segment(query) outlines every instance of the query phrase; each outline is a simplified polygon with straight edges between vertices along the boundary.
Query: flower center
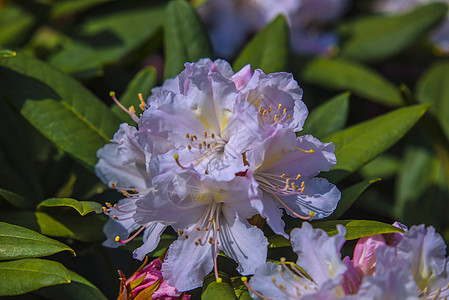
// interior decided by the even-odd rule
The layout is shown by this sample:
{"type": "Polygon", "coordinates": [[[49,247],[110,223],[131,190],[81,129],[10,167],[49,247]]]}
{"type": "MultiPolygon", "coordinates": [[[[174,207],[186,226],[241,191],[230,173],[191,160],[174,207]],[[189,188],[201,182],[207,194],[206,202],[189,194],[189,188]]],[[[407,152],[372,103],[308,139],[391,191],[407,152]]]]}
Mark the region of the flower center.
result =
{"type": "Polygon", "coordinates": [[[278,106],[274,108],[270,106],[259,106],[259,122],[261,123],[270,124],[281,123],[286,121],[290,119],[291,115],[287,113],[287,108],[282,108],[282,104],[278,104],[278,106]]]}

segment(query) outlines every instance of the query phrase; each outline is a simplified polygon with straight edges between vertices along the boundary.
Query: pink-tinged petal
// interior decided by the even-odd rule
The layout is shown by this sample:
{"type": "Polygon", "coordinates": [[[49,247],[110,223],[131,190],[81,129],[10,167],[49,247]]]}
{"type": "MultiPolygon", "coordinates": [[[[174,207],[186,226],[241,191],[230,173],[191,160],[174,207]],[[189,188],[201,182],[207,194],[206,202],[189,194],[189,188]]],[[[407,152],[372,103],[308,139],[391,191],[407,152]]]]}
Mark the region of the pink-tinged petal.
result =
{"type": "Polygon", "coordinates": [[[443,239],[440,234],[436,233],[434,227],[430,226],[426,228],[424,224],[419,226],[414,226],[408,231],[404,235],[402,240],[397,247],[398,257],[405,259],[409,262],[412,273],[414,276],[419,288],[422,289],[437,276],[442,273],[446,265],[446,259],[445,254],[446,250],[446,246],[443,239]]]}
{"type": "Polygon", "coordinates": [[[294,217],[298,214],[306,217],[313,214],[313,219],[320,219],[331,215],[337,206],[338,201],[341,199],[341,193],[336,186],[328,182],[326,179],[317,177],[307,180],[305,180],[304,191],[296,195],[288,196],[280,196],[279,199],[285,203],[280,206],[285,208],[285,209],[288,214],[294,217]]]}
{"type": "Polygon", "coordinates": [[[386,245],[386,241],[382,235],[375,235],[373,236],[363,237],[359,239],[354,249],[353,262],[358,274],[361,278],[368,275],[371,276],[374,274],[375,270],[377,257],[376,256],[376,252],[378,248],[386,245]]]}
{"type": "Polygon", "coordinates": [[[198,238],[202,238],[203,233],[199,231],[194,230],[187,239],[183,236],[179,237],[176,241],[171,244],[165,258],[162,268],[163,277],[166,282],[180,291],[186,291],[201,286],[204,278],[213,268],[213,245],[206,242],[204,246],[195,244],[195,242],[198,238]]]}
{"type": "Polygon", "coordinates": [[[340,250],[345,241],[345,228],[340,225],[337,226],[338,234],[330,238],[325,231],[321,229],[314,229],[308,222],[303,222],[302,228],[297,228],[291,231],[291,242],[293,249],[298,255],[298,259],[297,263],[313,280],[319,286],[323,285],[329,279],[340,276],[346,271],[347,267],[341,260],[340,250]]]}
{"type": "MultiPolygon", "coordinates": [[[[395,247],[399,244],[403,237],[403,233],[395,232],[393,233],[383,234],[383,235],[388,246],[395,247]]],[[[394,226],[401,229],[406,232],[408,230],[407,226],[396,221],[396,222],[393,223],[393,227],[394,226]]]]}
{"type": "Polygon", "coordinates": [[[235,84],[236,87],[238,91],[239,90],[243,89],[248,83],[252,77],[253,73],[250,65],[249,64],[245,66],[239,71],[232,76],[231,79],[235,84]]]}
{"type": "Polygon", "coordinates": [[[147,254],[155,250],[160,240],[160,236],[167,226],[156,222],[152,222],[147,225],[144,231],[143,240],[143,245],[133,251],[133,257],[139,260],[143,260],[147,254]]]}
{"type": "Polygon", "coordinates": [[[237,271],[243,275],[249,275],[254,273],[256,267],[265,263],[266,262],[268,241],[261,230],[255,226],[250,225],[246,220],[241,218],[235,213],[228,213],[225,208],[223,211],[223,215],[220,219],[219,244],[219,249],[236,261],[239,265],[237,271]]]}
{"type": "Polygon", "coordinates": [[[361,280],[351,260],[347,255],[343,260],[347,267],[347,269],[343,275],[343,282],[342,286],[344,291],[346,295],[352,295],[357,294],[358,291],[360,286],[361,280]]]}

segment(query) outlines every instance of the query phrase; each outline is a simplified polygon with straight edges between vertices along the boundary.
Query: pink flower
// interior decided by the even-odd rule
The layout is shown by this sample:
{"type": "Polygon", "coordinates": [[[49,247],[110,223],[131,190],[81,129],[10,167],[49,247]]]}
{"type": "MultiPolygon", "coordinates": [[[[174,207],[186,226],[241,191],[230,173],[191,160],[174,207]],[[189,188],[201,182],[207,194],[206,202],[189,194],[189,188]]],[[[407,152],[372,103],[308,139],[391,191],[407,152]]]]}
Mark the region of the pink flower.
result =
{"type": "Polygon", "coordinates": [[[176,299],[189,300],[190,296],[180,292],[175,288],[169,285],[163,280],[161,270],[162,262],[159,258],[154,260],[150,263],[136,271],[131,277],[126,280],[120,270],[119,272],[121,276],[122,284],[118,300],[139,299],[152,299],[167,300],[176,299]]]}

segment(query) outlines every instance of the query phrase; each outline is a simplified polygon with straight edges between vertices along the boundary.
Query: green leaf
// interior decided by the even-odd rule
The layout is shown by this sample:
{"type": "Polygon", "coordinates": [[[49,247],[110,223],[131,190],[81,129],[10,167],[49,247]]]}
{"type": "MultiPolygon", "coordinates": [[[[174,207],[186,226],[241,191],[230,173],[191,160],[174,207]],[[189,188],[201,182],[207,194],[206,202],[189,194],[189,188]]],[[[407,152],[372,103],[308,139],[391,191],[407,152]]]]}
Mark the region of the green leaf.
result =
{"type": "Polygon", "coordinates": [[[36,20],[32,13],[28,10],[22,8],[21,6],[9,3],[7,4],[3,4],[0,10],[0,45],[5,46],[13,46],[18,45],[24,42],[28,39],[30,33],[35,25],[36,20]]]}
{"type": "Polygon", "coordinates": [[[337,220],[333,221],[322,221],[312,222],[313,228],[320,228],[326,231],[330,236],[334,235],[338,233],[336,229],[337,224],[340,224],[344,226],[346,230],[346,234],[345,236],[346,240],[352,240],[367,236],[390,233],[399,232],[403,232],[402,230],[392,225],[376,221],[366,220],[337,220]]]}
{"type": "Polygon", "coordinates": [[[415,9],[405,14],[387,15],[380,15],[361,18],[355,21],[345,24],[340,27],[340,32],[346,39],[342,44],[340,53],[342,57],[356,60],[369,61],[380,60],[400,52],[445,18],[447,11],[447,5],[443,3],[431,3],[427,5],[419,6],[415,9]]]}
{"type": "Polygon", "coordinates": [[[242,300],[252,300],[253,298],[251,297],[247,287],[244,284],[241,280],[241,277],[233,277],[232,279],[231,277],[232,283],[232,285],[234,288],[235,293],[237,297],[237,299],[242,300]]]}
{"type": "Polygon", "coordinates": [[[212,48],[205,28],[195,10],[190,4],[183,0],[176,0],[170,2],[167,6],[165,18],[164,30],[165,52],[165,70],[164,74],[165,78],[176,77],[184,67],[184,63],[189,62],[195,62],[201,58],[209,57],[212,58],[213,54],[212,48]]]}
{"type": "Polygon", "coordinates": [[[217,282],[213,273],[209,274],[204,280],[203,285],[203,289],[201,297],[202,300],[216,300],[214,299],[232,300],[237,299],[234,289],[232,285],[231,280],[228,274],[219,271],[219,276],[222,280],[222,282],[217,282]]]}
{"type": "Polygon", "coordinates": [[[1,87],[7,99],[11,101],[28,121],[57,146],[77,159],[92,170],[97,161],[96,151],[108,141],[119,127],[120,121],[102,102],[72,78],[40,61],[23,54],[18,54],[17,56],[6,60],[0,60],[0,79],[3,83],[1,87]]]}
{"type": "Polygon", "coordinates": [[[5,58],[12,57],[16,56],[16,52],[6,49],[2,49],[1,51],[0,49],[0,58],[5,58]]]}
{"type": "Polygon", "coordinates": [[[78,201],[74,199],[68,198],[51,198],[43,201],[37,206],[37,209],[40,210],[47,207],[70,207],[75,209],[82,216],[83,216],[91,212],[102,213],[102,205],[96,202],[88,201],[78,201]]]}
{"type": "Polygon", "coordinates": [[[67,15],[71,15],[79,13],[87,10],[104,3],[112,1],[110,0],[70,0],[66,1],[59,1],[51,4],[51,14],[52,18],[59,18],[67,15]]]}
{"type": "Polygon", "coordinates": [[[361,167],[389,148],[400,139],[409,131],[428,109],[430,105],[416,105],[399,109],[340,131],[324,139],[324,142],[333,142],[336,148],[335,153],[337,160],[337,165],[329,172],[324,176],[332,182],[336,182],[356,171],[361,167]]]}
{"type": "Polygon", "coordinates": [[[311,134],[319,139],[321,139],[332,134],[341,129],[345,126],[347,120],[349,107],[349,101],[350,93],[348,92],[336,96],[314,109],[310,114],[306,120],[303,131],[301,131],[301,135],[307,134],[311,134]]]}
{"type": "MultiPolygon", "coordinates": [[[[139,106],[140,102],[138,96],[139,92],[141,94],[145,102],[151,94],[151,90],[156,84],[156,69],[152,67],[146,67],[139,71],[136,75],[130,82],[127,87],[124,93],[119,99],[120,103],[126,108],[134,106],[137,111],[139,111],[139,106]]],[[[132,120],[128,114],[123,111],[119,106],[115,105],[110,109],[124,121],[129,122],[132,120]]]]}
{"type": "Polygon", "coordinates": [[[84,18],[87,21],[78,26],[75,30],[78,39],[71,39],[67,36],[64,42],[62,50],[50,58],[50,64],[66,72],[79,77],[90,77],[94,75],[98,76],[104,66],[112,64],[124,58],[132,52],[143,46],[154,38],[162,25],[164,5],[161,1],[152,1],[148,5],[138,1],[127,1],[126,9],[121,3],[113,3],[97,10],[93,15],[84,18]]]}
{"type": "Polygon", "coordinates": [[[380,181],[382,178],[371,178],[365,180],[346,189],[342,191],[342,195],[337,207],[333,213],[325,220],[335,220],[341,217],[352,205],[363,192],[370,186],[374,183],[380,181]]]}
{"type": "Polygon", "coordinates": [[[68,284],[63,284],[44,288],[37,291],[36,294],[44,297],[47,299],[58,300],[62,299],[69,300],[107,300],[107,299],[100,290],[87,280],[81,276],[74,272],[69,270],[71,278],[71,282],[68,284]]]}
{"type": "Polygon", "coordinates": [[[445,132],[447,138],[449,139],[449,87],[447,83],[449,80],[449,60],[441,60],[434,63],[424,74],[418,81],[416,95],[418,102],[424,103],[435,104],[429,111],[437,118],[445,132]]]}
{"type": "Polygon", "coordinates": [[[348,90],[352,92],[356,95],[387,106],[400,106],[404,104],[400,91],[395,85],[387,80],[377,73],[361,64],[352,61],[341,59],[336,59],[316,58],[309,61],[305,64],[297,67],[301,81],[322,87],[339,90],[348,90]]]}
{"type": "Polygon", "coordinates": [[[383,179],[387,179],[393,177],[398,172],[401,165],[399,158],[393,155],[387,154],[382,154],[367,164],[363,167],[359,171],[362,176],[366,178],[379,176],[383,179]]]}
{"type": "Polygon", "coordinates": [[[61,212],[44,212],[16,211],[0,211],[0,220],[9,223],[14,224],[28,228],[46,235],[58,237],[70,238],[86,242],[99,242],[104,240],[104,236],[102,229],[106,221],[104,216],[90,214],[82,217],[78,213],[73,211],[61,212]]]}
{"type": "Polygon", "coordinates": [[[4,201],[16,208],[23,209],[29,209],[32,207],[29,201],[17,194],[3,189],[0,189],[0,200],[4,201]]]}
{"type": "Polygon", "coordinates": [[[18,226],[2,222],[0,222],[0,260],[8,260],[25,258],[46,256],[63,251],[71,251],[75,256],[75,252],[69,247],[60,242],[44,236],[36,232],[23,227],[18,226]]]}
{"type": "Polygon", "coordinates": [[[284,237],[280,235],[274,235],[269,237],[268,236],[269,248],[272,248],[287,247],[291,246],[289,240],[284,237]]]}
{"type": "Polygon", "coordinates": [[[246,65],[250,64],[253,70],[260,67],[266,74],[274,72],[286,71],[288,67],[289,49],[290,49],[289,38],[289,31],[287,22],[285,16],[279,15],[253,38],[239,55],[233,65],[234,70],[239,70],[246,65]]]}
{"type": "Polygon", "coordinates": [[[62,264],[53,261],[31,258],[4,262],[0,262],[0,296],[15,295],[23,294],[43,287],[66,283],[70,283],[71,279],[69,272],[62,264]]]}

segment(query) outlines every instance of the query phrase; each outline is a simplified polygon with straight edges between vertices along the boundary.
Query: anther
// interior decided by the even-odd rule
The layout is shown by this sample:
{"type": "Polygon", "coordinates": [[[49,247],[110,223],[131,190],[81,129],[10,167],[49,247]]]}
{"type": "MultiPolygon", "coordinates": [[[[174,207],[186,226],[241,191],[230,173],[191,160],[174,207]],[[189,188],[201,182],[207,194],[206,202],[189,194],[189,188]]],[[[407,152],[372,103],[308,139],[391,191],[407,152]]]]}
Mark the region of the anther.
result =
{"type": "Polygon", "coordinates": [[[208,228],[206,227],[203,228],[205,229],[203,230],[208,231],[208,228]]]}
{"type": "Polygon", "coordinates": [[[302,194],[304,192],[305,188],[303,187],[300,191],[302,194]]]}
{"type": "Polygon", "coordinates": [[[130,106],[128,110],[129,110],[130,113],[132,113],[136,114],[136,110],[135,110],[134,106],[130,106]]]}
{"type": "Polygon", "coordinates": [[[185,238],[188,239],[188,234],[185,234],[185,238]]]}
{"type": "Polygon", "coordinates": [[[116,236],[115,239],[116,242],[120,242],[120,237],[118,236],[116,236]]]}
{"type": "Polygon", "coordinates": [[[309,216],[313,217],[314,215],[315,217],[315,212],[311,211],[310,213],[309,211],[309,216]]]}
{"type": "Polygon", "coordinates": [[[207,132],[205,130],[204,132],[203,135],[204,133],[204,138],[207,138],[207,132]]]}
{"type": "Polygon", "coordinates": [[[197,232],[198,231],[200,231],[202,230],[198,227],[196,227],[197,232]]]}
{"type": "Polygon", "coordinates": [[[286,174],[285,173],[281,175],[281,178],[285,178],[286,174]]]}
{"type": "Polygon", "coordinates": [[[104,213],[108,213],[107,209],[104,205],[102,208],[102,209],[104,213]]]}
{"type": "Polygon", "coordinates": [[[113,182],[109,183],[111,184],[111,187],[115,189],[116,187],[115,183],[113,182]]]}
{"type": "Polygon", "coordinates": [[[211,237],[210,236],[208,241],[211,245],[213,242],[213,238],[211,237]]]}
{"type": "Polygon", "coordinates": [[[145,102],[144,101],[143,97],[141,93],[140,94],[139,92],[138,97],[140,101],[140,102],[139,106],[142,111],[145,110],[146,106],[145,102]]]}
{"type": "Polygon", "coordinates": [[[288,109],[284,108],[283,111],[283,115],[286,115],[286,110],[288,109]]]}
{"type": "Polygon", "coordinates": [[[114,215],[112,216],[114,220],[118,220],[120,219],[116,216],[114,215]]]}
{"type": "Polygon", "coordinates": [[[301,184],[301,188],[304,188],[305,184],[305,182],[304,180],[301,184]]]}
{"type": "Polygon", "coordinates": [[[301,176],[299,173],[296,177],[296,181],[297,180],[302,177],[301,176]]]}
{"type": "Polygon", "coordinates": [[[216,280],[217,283],[221,283],[222,282],[222,278],[218,277],[216,280]]]}
{"type": "Polygon", "coordinates": [[[112,208],[112,207],[111,203],[107,202],[105,202],[106,206],[110,208],[112,208]]]}
{"type": "Polygon", "coordinates": [[[181,165],[179,161],[179,156],[180,155],[176,154],[173,156],[178,166],[182,169],[187,169],[187,168],[181,165]]]}
{"type": "Polygon", "coordinates": [[[189,140],[190,137],[189,133],[186,133],[186,138],[188,138],[189,140]]]}
{"type": "Polygon", "coordinates": [[[195,246],[198,246],[199,244],[196,240],[195,242],[195,246]]]}
{"type": "Polygon", "coordinates": [[[268,110],[268,112],[271,112],[272,111],[272,107],[270,106],[268,110]]]}
{"type": "Polygon", "coordinates": [[[181,229],[178,229],[178,235],[180,235],[181,237],[182,233],[181,229]]]}
{"type": "Polygon", "coordinates": [[[119,210],[119,208],[117,204],[114,204],[113,207],[117,210],[119,210]]]}
{"type": "Polygon", "coordinates": [[[215,137],[214,133],[211,133],[211,138],[214,139],[215,137]]]}
{"type": "Polygon", "coordinates": [[[187,145],[188,150],[191,150],[193,148],[189,145],[187,145]]]}
{"type": "Polygon", "coordinates": [[[279,111],[282,107],[282,104],[278,104],[278,109],[279,111]]]}

